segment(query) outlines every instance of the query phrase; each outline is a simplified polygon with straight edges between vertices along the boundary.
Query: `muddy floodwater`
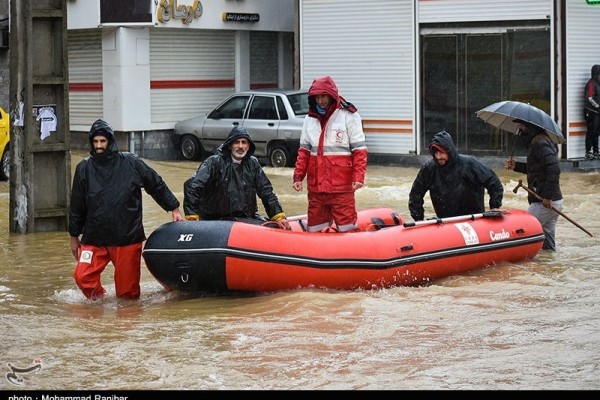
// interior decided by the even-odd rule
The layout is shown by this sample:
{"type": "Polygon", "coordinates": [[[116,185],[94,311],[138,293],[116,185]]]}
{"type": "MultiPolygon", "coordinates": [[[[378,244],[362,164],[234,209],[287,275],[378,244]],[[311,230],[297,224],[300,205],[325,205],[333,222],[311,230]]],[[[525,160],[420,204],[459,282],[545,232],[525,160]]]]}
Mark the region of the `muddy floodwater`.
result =
{"type": "MultiPolygon", "coordinates": [[[[87,301],[71,279],[75,262],[69,250],[68,232],[17,234],[8,232],[9,190],[7,181],[0,183],[0,391],[67,389],[99,390],[162,389],[221,390],[286,389],[302,390],[319,389],[381,390],[404,389],[600,389],[600,175],[596,173],[562,173],[561,180],[566,214],[595,235],[591,237],[561,217],[557,229],[558,252],[541,252],[534,260],[518,263],[499,263],[462,276],[452,276],[421,287],[396,287],[383,290],[338,291],[306,289],[238,297],[192,297],[165,290],[142,265],[142,293],[140,301],[116,300],[110,264],[102,276],[108,297],[98,302],[87,301]],[[10,366],[28,371],[17,372],[10,366]]],[[[385,206],[395,208],[406,218],[408,194],[418,168],[369,165],[365,187],[357,191],[357,207],[385,206]]],[[[306,213],[306,192],[298,193],[292,189],[292,169],[265,168],[288,216],[306,213]]],[[[179,199],[183,201],[182,184],[197,168],[198,162],[170,161],[146,161],[159,172],[179,199]]],[[[510,171],[496,170],[505,188],[504,208],[527,208],[525,190],[511,191],[524,176],[510,171]]],[[[144,223],[147,235],[171,218],[144,194],[144,223]]],[[[73,168],[84,153],[73,153],[73,168]]],[[[428,197],[426,217],[434,216],[428,197]]]]}

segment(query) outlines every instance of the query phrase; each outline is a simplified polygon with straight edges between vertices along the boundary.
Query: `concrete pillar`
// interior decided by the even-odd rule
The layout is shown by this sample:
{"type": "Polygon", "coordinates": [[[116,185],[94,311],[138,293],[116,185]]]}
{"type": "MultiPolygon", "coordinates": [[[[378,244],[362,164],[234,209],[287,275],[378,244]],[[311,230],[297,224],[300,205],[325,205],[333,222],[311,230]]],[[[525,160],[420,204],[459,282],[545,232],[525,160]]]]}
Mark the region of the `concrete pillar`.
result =
{"type": "Polygon", "coordinates": [[[104,29],[102,44],[103,60],[103,111],[104,119],[109,122],[115,131],[124,132],[151,130],[150,61],[150,38],[149,27],[118,27],[104,29]]]}
{"type": "Polygon", "coordinates": [[[249,32],[247,31],[236,31],[235,36],[235,91],[239,91],[248,90],[250,87],[250,75],[249,32]]]}
{"type": "Polygon", "coordinates": [[[294,66],[293,62],[294,58],[292,42],[291,40],[286,40],[289,34],[284,32],[278,32],[278,87],[281,88],[289,89],[294,87],[294,66]]]}
{"type": "Polygon", "coordinates": [[[10,89],[11,134],[10,203],[9,228],[11,232],[26,233],[48,231],[66,231],[68,227],[68,214],[70,198],[71,171],[68,90],[67,23],[67,9],[66,0],[58,0],[51,2],[35,0],[11,0],[10,89]],[[37,114],[44,107],[51,109],[56,117],[56,129],[48,132],[49,136],[41,134],[42,120],[37,118],[37,114]]]}

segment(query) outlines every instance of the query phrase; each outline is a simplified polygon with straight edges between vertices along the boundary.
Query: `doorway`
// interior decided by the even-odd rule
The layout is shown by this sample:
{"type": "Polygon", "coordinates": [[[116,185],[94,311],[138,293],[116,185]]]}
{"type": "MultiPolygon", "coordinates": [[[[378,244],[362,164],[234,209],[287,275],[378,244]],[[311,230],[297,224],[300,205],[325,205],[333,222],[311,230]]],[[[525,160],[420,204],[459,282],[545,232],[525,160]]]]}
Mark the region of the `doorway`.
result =
{"type": "Polygon", "coordinates": [[[436,132],[444,130],[450,133],[460,153],[486,156],[525,155],[524,147],[512,134],[484,124],[474,113],[490,104],[505,100],[516,100],[532,104],[550,114],[551,64],[550,32],[548,27],[519,29],[499,28],[489,32],[472,29],[441,29],[421,29],[421,128],[420,134],[421,153],[427,154],[427,148],[436,132]]]}

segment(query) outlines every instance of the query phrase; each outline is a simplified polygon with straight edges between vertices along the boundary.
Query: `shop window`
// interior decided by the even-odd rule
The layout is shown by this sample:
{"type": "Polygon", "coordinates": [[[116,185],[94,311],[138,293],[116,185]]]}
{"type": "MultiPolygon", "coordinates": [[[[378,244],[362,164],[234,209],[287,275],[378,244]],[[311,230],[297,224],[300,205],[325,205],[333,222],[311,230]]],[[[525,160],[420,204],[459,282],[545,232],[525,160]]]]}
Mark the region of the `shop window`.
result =
{"type": "Polygon", "coordinates": [[[122,0],[100,0],[100,14],[101,23],[129,23],[152,22],[151,0],[130,0],[126,1],[122,0]]]}
{"type": "Polygon", "coordinates": [[[549,30],[544,27],[537,29],[511,29],[498,33],[478,32],[472,28],[463,33],[460,27],[456,27],[457,32],[423,35],[421,41],[421,92],[422,96],[421,111],[421,152],[425,154],[433,135],[442,130],[448,131],[452,136],[459,152],[477,155],[502,155],[514,150],[514,155],[522,155],[525,151],[519,143],[513,143],[514,135],[483,124],[475,115],[476,111],[492,103],[504,100],[516,100],[532,104],[550,113],[551,56],[550,51],[551,40],[549,30]]]}

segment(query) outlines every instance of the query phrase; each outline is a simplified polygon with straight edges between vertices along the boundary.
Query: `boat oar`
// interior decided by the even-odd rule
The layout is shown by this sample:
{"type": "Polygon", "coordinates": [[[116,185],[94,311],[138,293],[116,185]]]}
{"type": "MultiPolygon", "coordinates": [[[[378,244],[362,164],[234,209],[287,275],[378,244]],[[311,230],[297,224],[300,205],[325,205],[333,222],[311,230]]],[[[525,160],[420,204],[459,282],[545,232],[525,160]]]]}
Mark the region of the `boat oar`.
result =
{"type": "Polygon", "coordinates": [[[500,217],[504,215],[504,211],[497,210],[495,211],[489,211],[481,213],[464,215],[452,217],[440,218],[435,218],[421,221],[411,222],[407,222],[402,225],[405,227],[411,227],[427,225],[438,224],[467,220],[473,220],[481,218],[491,218],[500,217]]]}
{"type": "MultiPolygon", "coordinates": [[[[576,222],[559,210],[557,209],[553,206],[551,206],[551,209],[555,212],[563,217],[583,231],[591,237],[593,237],[593,235],[588,231],[576,222]]],[[[519,182],[517,186],[512,190],[516,194],[519,188],[521,188],[521,187],[534,196],[539,200],[543,202],[543,198],[539,195],[529,188],[523,185],[522,180],[519,180],[519,182]]]]}

